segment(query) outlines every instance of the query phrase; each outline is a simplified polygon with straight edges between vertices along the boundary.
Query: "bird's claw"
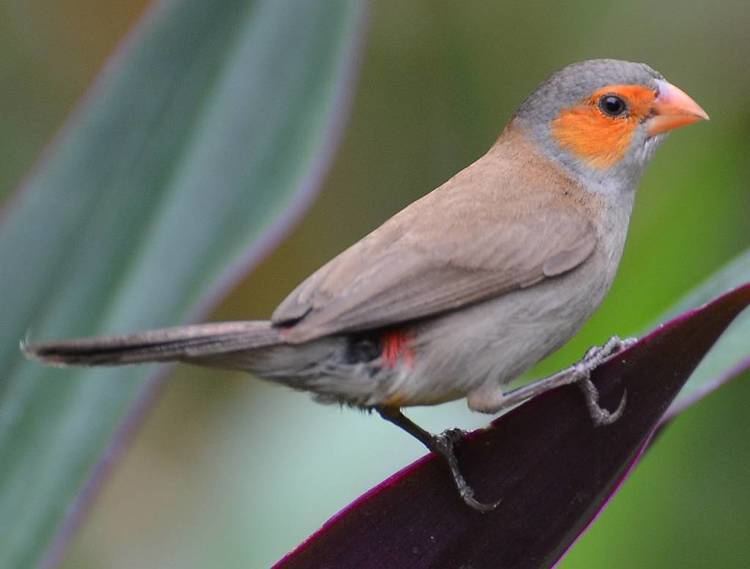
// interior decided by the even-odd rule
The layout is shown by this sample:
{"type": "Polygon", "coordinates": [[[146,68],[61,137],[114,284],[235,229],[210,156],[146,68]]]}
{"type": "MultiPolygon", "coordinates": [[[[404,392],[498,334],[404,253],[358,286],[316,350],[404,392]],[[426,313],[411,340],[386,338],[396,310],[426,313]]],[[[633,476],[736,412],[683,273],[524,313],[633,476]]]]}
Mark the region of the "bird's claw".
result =
{"type": "Polygon", "coordinates": [[[451,428],[445,430],[435,437],[441,440],[448,447],[450,447],[451,451],[456,444],[461,441],[466,434],[466,431],[458,428],[451,428]]]}
{"type": "Polygon", "coordinates": [[[500,499],[494,502],[487,503],[481,502],[475,499],[473,490],[469,485],[465,488],[459,488],[459,493],[464,502],[470,507],[482,513],[488,513],[496,509],[502,500],[500,499]]]}
{"type": "Polygon", "coordinates": [[[595,427],[610,425],[616,422],[622,415],[625,409],[627,401],[627,391],[625,390],[616,409],[611,412],[601,407],[599,403],[599,391],[590,379],[587,377],[580,380],[578,383],[583,393],[588,410],[595,427]]]}
{"type": "Polygon", "coordinates": [[[584,355],[582,362],[591,371],[609,357],[618,353],[632,346],[637,342],[637,338],[628,338],[622,339],[617,336],[613,336],[604,345],[591,347],[584,355]]]}
{"type": "Polygon", "coordinates": [[[611,412],[601,407],[599,403],[599,391],[590,379],[591,372],[608,358],[628,348],[637,342],[637,338],[628,338],[624,339],[614,336],[602,346],[595,346],[589,349],[580,363],[575,366],[576,381],[583,392],[588,410],[595,426],[602,426],[614,424],[623,414],[627,401],[627,391],[624,391],[617,408],[611,412]]]}
{"type": "Polygon", "coordinates": [[[463,430],[454,428],[444,431],[438,435],[434,435],[418,426],[403,414],[400,409],[382,406],[376,406],[372,409],[377,411],[384,419],[394,424],[413,436],[423,444],[431,451],[443,457],[447,463],[452,477],[461,497],[466,504],[477,511],[484,513],[494,510],[501,501],[487,504],[480,502],[474,497],[474,491],[460,472],[457,458],[454,452],[454,448],[466,434],[463,430]]]}
{"type": "Polygon", "coordinates": [[[475,497],[473,488],[469,484],[460,471],[457,458],[454,451],[456,445],[463,437],[466,433],[462,429],[453,428],[444,431],[438,435],[434,436],[433,448],[431,449],[441,455],[445,458],[454,481],[461,497],[468,506],[482,513],[486,513],[492,511],[500,504],[501,500],[489,503],[485,503],[478,501],[475,497]]]}

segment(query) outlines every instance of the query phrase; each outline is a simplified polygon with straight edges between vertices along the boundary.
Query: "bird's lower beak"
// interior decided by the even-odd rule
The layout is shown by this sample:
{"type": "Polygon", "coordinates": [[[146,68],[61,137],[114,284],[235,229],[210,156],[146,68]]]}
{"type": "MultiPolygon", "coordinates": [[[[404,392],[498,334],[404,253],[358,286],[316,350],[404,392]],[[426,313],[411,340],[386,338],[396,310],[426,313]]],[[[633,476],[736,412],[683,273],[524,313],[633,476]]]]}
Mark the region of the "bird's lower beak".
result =
{"type": "Polygon", "coordinates": [[[666,81],[658,79],[657,83],[659,92],[652,106],[653,115],[647,121],[648,136],[653,136],[670,131],[677,128],[691,124],[700,120],[708,120],[709,116],[697,103],[682,90],[666,81]]]}

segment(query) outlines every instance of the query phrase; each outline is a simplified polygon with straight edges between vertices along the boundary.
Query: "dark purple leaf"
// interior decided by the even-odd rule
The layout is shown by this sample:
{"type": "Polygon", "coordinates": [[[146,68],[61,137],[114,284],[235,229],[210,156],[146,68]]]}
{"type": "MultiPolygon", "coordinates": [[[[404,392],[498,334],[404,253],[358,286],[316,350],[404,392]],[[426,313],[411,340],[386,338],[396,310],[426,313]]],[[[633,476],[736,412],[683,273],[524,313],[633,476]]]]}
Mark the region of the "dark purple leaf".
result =
{"type": "Polygon", "coordinates": [[[577,386],[567,386],[547,393],[495,420],[488,429],[473,432],[457,451],[463,471],[484,502],[502,498],[501,506],[487,515],[470,510],[459,498],[443,462],[432,454],[416,461],[363,496],[326,523],[323,528],[276,565],[276,569],[332,568],[470,568],[539,569],[553,566],[604,507],[637,460],[669,406],[696,366],[733,319],[750,303],[750,282],[657,328],[632,347],[609,359],[591,374],[605,407],[614,408],[625,389],[629,397],[624,415],[612,426],[594,428],[577,386]]]}

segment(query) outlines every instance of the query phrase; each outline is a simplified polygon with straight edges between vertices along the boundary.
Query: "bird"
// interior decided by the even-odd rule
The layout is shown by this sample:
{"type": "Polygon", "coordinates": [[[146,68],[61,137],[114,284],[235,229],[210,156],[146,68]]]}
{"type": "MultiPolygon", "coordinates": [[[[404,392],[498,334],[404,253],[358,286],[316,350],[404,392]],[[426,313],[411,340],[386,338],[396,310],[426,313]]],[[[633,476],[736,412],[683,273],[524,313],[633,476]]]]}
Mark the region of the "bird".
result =
{"type": "Polygon", "coordinates": [[[596,365],[628,344],[615,337],[601,347],[593,347],[580,362],[556,374],[509,392],[505,386],[572,338],[601,303],[614,280],[624,248],[637,185],[647,164],[670,131],[710,117],[693,99],[646,64],[612,59],[592,59],[568,65],[552,74],[525,99],[487,152],[466,168],[408,206],[314,272],[283,300],[268,320],[203,323],[122,335],[21,344],[25,355],[51,365],[109,366],[150,362],[178,362],[250,372],[257,377],[313,394],[315,400],[374,411],[420,440],[429,449],[445,457],[461,497],[471,507],[485,513],[499,504],[480,502],[460,471],[453,449],[463,433],[455,428],[433,436],[402,414],[405,407],[433,405],[464,398],[472,411],[497,414],[564,383],[579,383],[595,426],[615,423],[625,408],[625,394],[614,413],[601,408],[589,374],[596,365]]]}

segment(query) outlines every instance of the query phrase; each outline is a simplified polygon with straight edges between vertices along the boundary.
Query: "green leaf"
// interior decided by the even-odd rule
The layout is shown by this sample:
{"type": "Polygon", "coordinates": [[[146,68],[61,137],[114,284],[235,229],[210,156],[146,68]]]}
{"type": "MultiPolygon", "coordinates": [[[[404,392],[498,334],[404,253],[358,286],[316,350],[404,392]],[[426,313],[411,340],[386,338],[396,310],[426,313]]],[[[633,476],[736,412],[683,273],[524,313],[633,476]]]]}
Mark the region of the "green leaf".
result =
{"type": "MultiPolygon", "coordinates": [[[[667,412],[663,421],[668,421],[731,379],[750,367],[750,312],[739,316],[727,330],[695,371],[667,412]]],[[[714,297],[731,289],[750,281],[750,250],[739,256],[682,299],[660,320],[665,321],[675,315],[704,304],[714,297]]]]}
{"type": "Polygon", "coordinates": [[[361,31],[363,1],[329,0],[308,3],[291,0],[165,0],[157,4],[105,68],[89,96],[5,212],[0,231],[0,297],[3,301],[0,341],[0,568],[52,565],[66,536],[58,534],[63,521],[81,514],[80,494],[102,454],[129,410],[153,385],[153,367],[98,370],[95,375],[77,370],[51,370],[22,359],[17,343],[27,334],[36,339],[118,332],[195,320],[247,268],[275,243],[313,197],[339,132],[361,31]]]}

